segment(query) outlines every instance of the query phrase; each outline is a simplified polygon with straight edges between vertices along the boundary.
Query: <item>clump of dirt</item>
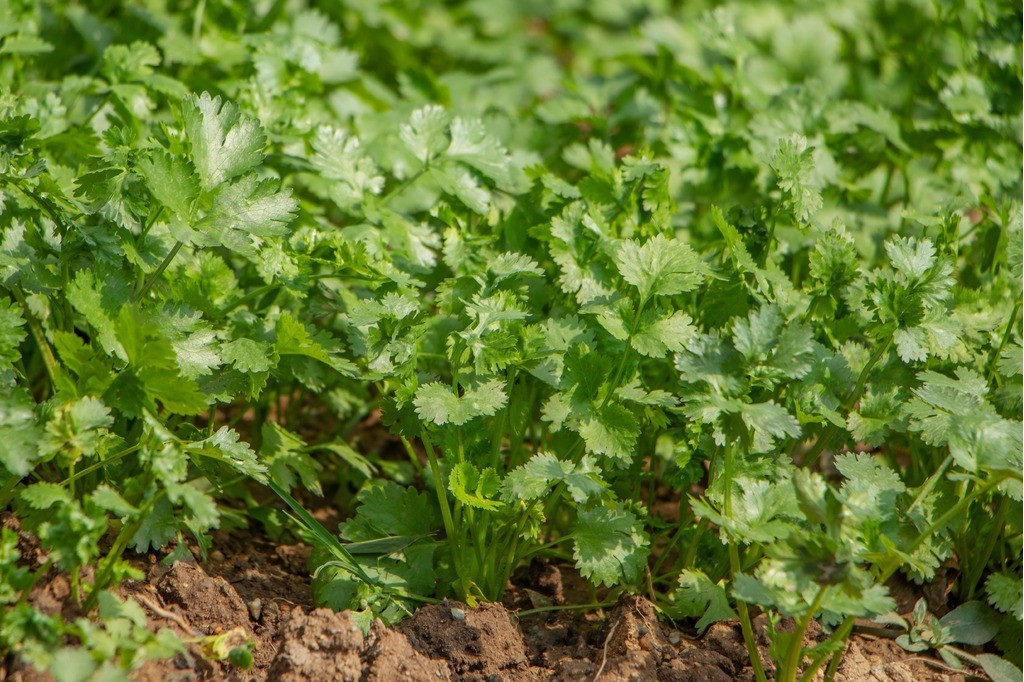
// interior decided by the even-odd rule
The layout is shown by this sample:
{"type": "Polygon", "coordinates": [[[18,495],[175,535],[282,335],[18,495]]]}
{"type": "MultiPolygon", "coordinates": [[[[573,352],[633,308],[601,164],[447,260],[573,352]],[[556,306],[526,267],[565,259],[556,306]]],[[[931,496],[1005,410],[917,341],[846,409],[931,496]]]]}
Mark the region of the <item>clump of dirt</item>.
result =
{"type": "Polygon", "coordinates": [[[408,637],[396,629],[388,628],[378,621],[371,630],[363,655],[365,682],[389,682],[393,680],[406,680],[412,682],[423,682],[454,679],[447,661],[432,658],[414,649],[408,637]]]}
{"type": "Polygon", "coordinates": [[[419,610],[414,617],[404,622],[400,627],[414,649],[428,656],[448,661],[455,675],[465,680],[501,678],[529,679],[532,675],[522,634],[506,609],[499,604],[482,604],[479,608],[469,609],[465,604],[447,601],[440,604],[427,606],[419,610]]]}
{"type": "Polygon", "coordinates": [[[358,682],[362,675],[363,666],[360,655],[364,647],[364,639],[362,631],[348,612],[340,613],[321,608],[308,613],[297,609],[292,611],[279,633],[280,644],[268,673],[269,679],[287,682],[323,681],[358,682]]]}
{"type": "Polygon", "coordinates": [[[204,569],[192,562],[176,561],[167,571],[151,571],[151,580],[165,605],[178,605],[191,626],[200,630],[205,636],[238,627],[248,630],[249,620],[246,606],[236,590],[222,577],[208,575],[204,569]]]}

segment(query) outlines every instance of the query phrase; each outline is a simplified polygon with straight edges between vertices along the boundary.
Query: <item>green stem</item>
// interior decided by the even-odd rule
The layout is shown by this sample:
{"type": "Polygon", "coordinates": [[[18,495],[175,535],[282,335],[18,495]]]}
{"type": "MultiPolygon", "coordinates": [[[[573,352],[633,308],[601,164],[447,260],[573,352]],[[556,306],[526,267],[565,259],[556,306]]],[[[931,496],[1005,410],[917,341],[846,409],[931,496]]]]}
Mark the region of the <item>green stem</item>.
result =
{"type": "Polygon", "coordinates": [[[518,617],[522,617],[544,613],[551,612],[575,610],[585,610],[606,608],[614,606],[617,602],[595,602],[597,603],[564,605],[553,605],[515,612],[518,617]]]}
{"type": "Polygon", "coordinates": [[[428,171],[428,167],[425,166],[410,176],[400,184],[391,190],[379,200],[379,205],[384,205],[394,198],[411,185],[428,171]]]}
{"type": "Polygon", "coordinates": [[[447,496],[447,490],[442,477],[435,450],[425,430],[422,430],[421,439],[424,444],[427,454],[434,481],[435,492],[440,506],[446,534],[452,555],[452,559],[458,578],[460,593],[459,598],[465,600],[468,595],[465,582],[466,576],[458,542],[459,538],[456,534],[456,528],[447,496]]]}
{"type": "MultiPolygon", "coordinates": [[[[141,445],[137,444],[108,457],[101,461],[95,463],[77,472],[74,477],[79,479],[124,457],[140,449],[141,445]]],[[[73,477],[68,478],[63,481],[62,485],[69,485],[73,477]]]]}
{"type": "Polygon", "coordinates": [[[982,544],[980,553],[975,551],[971,559],[972,564],[964,577],[966,578],[966,590],[961,592],[965,601],[971,601],[974,597],[977,586],[993,552],[1000,534],[1003,530],[1008,498],[1004,496],[1000,498],[993,520],[992,526],[985,540],[982,544]]]}
{"type": "Polygon", "coordinates": [[[775,679],[779,682],[796,682],[799,668],[803,658],[803,637],[814,615],[819,609],[826,593],[827,585],[820,585],[816,595],[802,619],[795,624],[795,628],[788,646],[779,676],[775,679]]]}
{"type": "MultiPolygon", "coordinates": [[[[847,413],[860,398],[870,373],[888,351],[892,343],[892,339],[890,335],[882,345],[877,348],[863,368],[853,390],[844,400],[841,407],[841,413],[847,413]]],[[[803,466],[808,467],[813,466],[821,454],[831,443],[840,430],[840,427],[831,422],[823,434],[819,437],[812,449],[805,456],[803,460],[803,466]]]]}
{"type": "Polygon", "coordinates": [[[159,496],[154,498],[141,512],[138,519],[128,524],[123,524],[110,550],[97,570],[95,579],[88,598],[83,607],[83,612],[88,613],[95,608],[100,592],[109,584],[116,563],[127,547],[132,538],[142,526],[144,520],[152,509],[159,496]]]}
{"type": "Polygon", "coordinates": [[[52,387],[56,389],[57,377],[59,371],[56,359],[46,339],[45,335],[39,322],[31,311],[24,295],[20,288],[16,286],[10,290],[22,308],[32,336],[36,343],[52,387]]]}
{"type": "Polygon", "coordinates": [[[625,344],[625,348],[608,391],[603,400],[601,406],[602,411],[606,407],[614,393],[619,388],[632,347],[631,342],[636,330],[638,322],[647,304],[649,299],[645,298],[641,302],[634,315],[625,344]]]}
{"type": "Polygon", "coordinates": [[[918,492],[906,513],[908,515],[925,499],[930,495],[933,489],[953,461],[953,457],[950,453],[943,461],[937,469],[932,473],[918,492]]]}
{"type": "Polygon", "coordinates": [[[192,40],[194,48],[198,50],[204,18],[206,4],[206,0],[199,0],[193,20],[192,33],[192,40]]]}
{"type": "MultiPolygon", "coordinates": [[[[743,600],[736,599],[736,608],[740,621],[744,641],[753,671],[757,682],[768,682],[760,657],[747,604],[743,600]]],[[[731,571],[733,575],[739,573],[741,567],[738,549],[730,538],[728,547],[731,571]]]]}
{"type": "Polygon", "coordinates": [[[412,445],[408,439],[402,436],[401,441],[412,465],[417,473],[422,477],[424,473],[424,470],[412,445]]]}
{"type": "Polygon", "coordinates": [[[1009,341],[1016,326],[1017,317],[1021,309],[1021,300],[1017,299],[998,348],[994,346],[986,364],[986,380],[990,383],[994,375],[994,372],[998,358],[1009,341]]]}
{"type": "Polygon", "coordinates": [[[175,244],[154,272],[147,278],[143,284],[131,297],[132,302],[138,301],[154,284],[180,250],[184,244],[180,241],[176,241],[175,244]]]}
{"type": "MultiPolygon", "coordinates": [[[[736,599],[736,609],[739,616],[744,641],[753,671],[757,682],[768,682],[759,654],[747,604],[743,600],[736,599]]],[[[724,510],[726,518],[731,518],[732,484],[734,449],[730,443],[725,446],[724,469],[723,475],[725,488],[724,495],[724,510]]],[[[731,574],[733,578],[743,570],[735,538],[728,537],[728,531],[726,531],[731,574]]]]}
{"type": "Polygon", "coordinates": [[[702,517],[698,524],[693,537],[683,557],[682,564],[682,568],[688,568],[692,567],[695,559],[698,546],[702,535],[707,529],[709,525],[707,518],[702,517]]]}

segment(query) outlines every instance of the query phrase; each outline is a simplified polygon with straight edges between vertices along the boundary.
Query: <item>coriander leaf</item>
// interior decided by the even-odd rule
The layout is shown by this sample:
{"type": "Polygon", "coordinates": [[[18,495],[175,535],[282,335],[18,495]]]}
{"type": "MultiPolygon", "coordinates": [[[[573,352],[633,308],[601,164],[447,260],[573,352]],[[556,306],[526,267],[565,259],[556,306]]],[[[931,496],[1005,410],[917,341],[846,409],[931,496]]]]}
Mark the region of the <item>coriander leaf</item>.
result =
{"type": "Polygon", "coordinates": [[[11,390],[5,389],[0,392],[0,463],[11,474],[18,477],[24,476],[31,472],[36,461],[40,459],[37,445],[41,438],[42,432],[37,423],[33,408],[35,403],[25,389],[17,388],[11,390]]]}
{"type": "Polygon", "coordinates": [[[451,424],[458,426],[478,417],[493,415],[505,405],[508,399],[503,387],[503,382],[497,379],[491,379],[467,390],[459,397],[449,387],[437,382],[424,385],[418,388],[413,402],[421,419],[438,425],[451,424]]]}
{"type": "Polygon", "coordinates": [[[671,607],[673,613],[683,617],[700,618],[695,625],[697,632],[701,633],[713,623],[734,619],[736,615],[730,604],[725,582],[714,583],[701,570],[685,569],[680,574],[677,588],[672,594],[673,601],[671,607]]]}
{"type": "Polygon", "coordinates": [[[699,258],[690,246],[676,239],[670,239],[660,234],[641,244],[635,240],[622,241],[615,258],[619,272],[627,282],[637,287],[643,301],[653,296],[669,296],[693,290],[702,282],[703,267],[699,258]]]}
{"type": "Polygon", "coordinates": [[[448,486],[455,498],[469,506],[493,512],[502,506],[499,500],[494,499],[501,486],[501,480],[494,468],[488,467],[481,470],[468,462],[461,462],[453,467],[449,477],[448,486]]]}
{"type": "Polygon", "coordinates": [[[1019,621],[1024,620],[1024,597],[1022,597],[1022,584],[1019,576],[1003,572],[990,574],[985,584],[988,603],[1001,612],[1010,614],[1019,621]]]}
{"type": "Polygon", "coordinates": [[[342,525],[341,536],[348,541],[365,541],[391,536],[429,535],[438,525],[437,509],[429,496],[414,489],[400,486],[391,481],[376,482],[360,492],[357,499],[358,505],[356,515],[342,525]]]}
{"type": "Polygon", "coordinates": [[[564,482],[574,502],[582,503],[593,497],[601,494],[604,488],[600,475],[600,471],[591,457],[585,455],[576,463],[560,460],[550,453],[537,453],[524,464],[510,472],[502,483],[501,497],[507,501],[519,500],[530,501],[542,496],[559,482],[564,482]]]}
{"type": "Polygon", "coordinates": [[[450,142],[447,134],[449,118],[447,112],[442,107],[435,105],[429,105],[413,112],[409,123],[402,126],[400,130],[401,139],[417,159],[426,164],[447,148],[450,142]]]}
{"type": "Polygon", "coordinates": [[[186,138],[190,147],[192,160],[197,170],[204,189],[211,189],[258,166],[263,160],[263,150],[266,144],[266,138],[260,124],[253,118],[242,115],[236,105],[204,92],[198,96],[192,95],[186,98],[181,106],[186,138]]]}
{"type": "Polygon", "coordinates": [[[138,169],[147,182],[148,187],[158,201],[183,220],[188,220],[192,213],[194,203],[200,192],[200,181],[189,161],[182,157],[174,156],[164,150],[157,150],[139,160],[138,169]]]}
{"type": "Polygon", "coordinates": [[[637,352],[648,357],[663,357],[670,352],[682,352],[696,332],[689,315],[681,311],[675,311],[640,327],[632,336],[631,343],[637,352]]]}
{"type": "Polygon", "coordinates": [[[372,160],[362,149],[358,139],[330,126],[322,126],[317,129],[311,142],[314,153],[310,161],[323,177],[329,180],[329,196],[341,208],[350,208],[364,201],[367,195],[377,195],[382,191],[385,180],[372,160]]]}
{"type": "Polygon", "coordinates": [[[574,534],[574,557],[581,574],[595,584],[613,585],[638,580],[646,563],[648,552],[648,537],[641,522],[633,513],[618,506],[607,507],[602,505],[579,513],[574,534]]]}
{"type": "Polygon", "coordinates": [[[279,191],[277,182],[270,179],[261,181],[251,174],[233,183],[220,186],[214,194],[212,206],[201,219],[179,236],[182,240],[203,246],[223,246],[244,255],[253,256],[263,239],[287,235],[298,204],[288,190],[279,191]]]}
{"type": "Polygon", "coordinates": [[[589,453],[604,455],[619,460],[621,464],[628,463],[632,458],[637,439],[640,434],[640,426],[636,418],[630,410],[618,403],[610,403],[582,418],[577,430],[585,442],[589,453]]]}
{"type": "Polygon", "coordinates": [[[26,336],[24,328],[25,321],[20,310],[10,299],[0,298],[0,374],[7,370],[13,369],[14,365],[21,357],[19,347],[26,336]]]}
{"type": "Polygon", "coordinates": [[[508,185],[511,181],[511,163],[506,150],[499,142],[487,133],[482,122],[477,119],[466,119],[457,117],[452,120],[450,128],[451,142],[445,153],[447,157],[465,163],[479,171],[499,185],[508,185]]]}

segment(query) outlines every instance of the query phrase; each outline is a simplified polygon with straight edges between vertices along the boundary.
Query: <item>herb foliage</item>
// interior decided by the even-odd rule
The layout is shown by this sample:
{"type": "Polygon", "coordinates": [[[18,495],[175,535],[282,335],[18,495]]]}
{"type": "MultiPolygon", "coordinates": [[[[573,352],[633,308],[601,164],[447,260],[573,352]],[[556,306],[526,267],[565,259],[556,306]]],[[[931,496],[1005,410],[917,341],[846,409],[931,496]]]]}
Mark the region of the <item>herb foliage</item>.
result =
{"type": "MultiPolygon", "coordinates": [[[[313,591],[318,602],[393,623],[432,599],[499,600],[516,570],[535,558],[569,562],[609,595],[642,590],[668,616],[707,625],[737,616],[753,653],[752,610],[767,612],[776,680],[833,676],[856,618],[878,618],[902,628],[906,645],[982,666],[995,680],[1021,664],[1021,55],[1020,7],[1001,2],[685,3],[329,3],[148,0],[140,5],[6,2],[0,40],[0,503],[44,544],[49,562],[33,574],[17,562],[18,536],[5,528],[0,547],[0,645],[43,668],[76,662],[107,674],[177,650],[171,638],[144,633],[144,614],[108,591],[134,572],[126,556],[192,540],[206,553],[213,529],[260,523],[273,535],[296,529],[315,544],[313,591]],[[898,572],[920,584],[955,559],[954,613],[895,621],[886,582],[898,572]],[[70,575],[73,600],[96,621],[65,622],[29,607],[27,593],[51,566],[70,575]],[[328,493],[355,511],[337,530],[323,528],[297,500],[328,493]],[[355,435],[379,417],[391,445],[369,449],[355,435]],[[952,644],[992,642],[997,652],[966,659],[952,644]],[[830,635],[808,650],[801,635],[817,617],[830,635]],[[657,498],[679,502],[670,515],[652,508],[657,498]],[[985,610],[975,624],[949,617],[985,610]]],[[[247,649],[217,642],[209,655],[245,662],[247,649]]]]}

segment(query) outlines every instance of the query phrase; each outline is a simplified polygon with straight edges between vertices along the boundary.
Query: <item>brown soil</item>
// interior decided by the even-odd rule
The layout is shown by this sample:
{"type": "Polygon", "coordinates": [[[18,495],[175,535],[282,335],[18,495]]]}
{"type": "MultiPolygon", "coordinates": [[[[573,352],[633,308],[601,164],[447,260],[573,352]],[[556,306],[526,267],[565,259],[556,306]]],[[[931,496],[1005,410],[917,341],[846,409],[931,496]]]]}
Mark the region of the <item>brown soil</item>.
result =
{"type": "MultiPolygon", "coordinates": [[[[486,604],[474,609],[453,600],[425,607],[394,629],[376,623],[365,637],[350,615],[312,607],[308,590],[307,547],[275,543],[243,533],[223,533],[213,542],[216,549],[205,563],[177,562],[169,567],[147,555],[138,564],[146,570],[147,580],[126,582],[121,589],[122,596],[135,598],[148,612],[153,629],[168,627],[187,638],[239,629],[255,641],[254,667],[247,672],[204,659],[197,645],[172,660],[148,662],[132,676],[142,682],[208,680],[310,682],[324,681],[365,682],[462,680],[483,682],[513,680],[598,680],[604,682],[662,680],[704,682],[753,679],[738,625],[714,624],[702,637],[659,621],[652,603],[640,597],[627,597],[611,610],[600,612],[551,611],[518,617],[516,612],[539,603],[557,605],[574,599],[581,590],[579,577],[571,568],[537,565],[525,574],[525,583],[511,589],[505,604],[486,604]]],[[[836,679],[864,681],[966,680],[965,675],[944,669],[938,660],[907,655],[889,639],[855,636],[836,679]]],[[[67,581],[55,575],[32,594],[32,602],[44,611],[72,616],[67,581]]],[[[0,662],[0,679],[24,682],[50,679],[15,661],[0,662]]],[[[30,538],[24,538],[27,562],[38,562],[30,538]]],[[[763,635],[763,618],[758,618],[763,657],[767,660],[767,641],[763,635]]]]}

